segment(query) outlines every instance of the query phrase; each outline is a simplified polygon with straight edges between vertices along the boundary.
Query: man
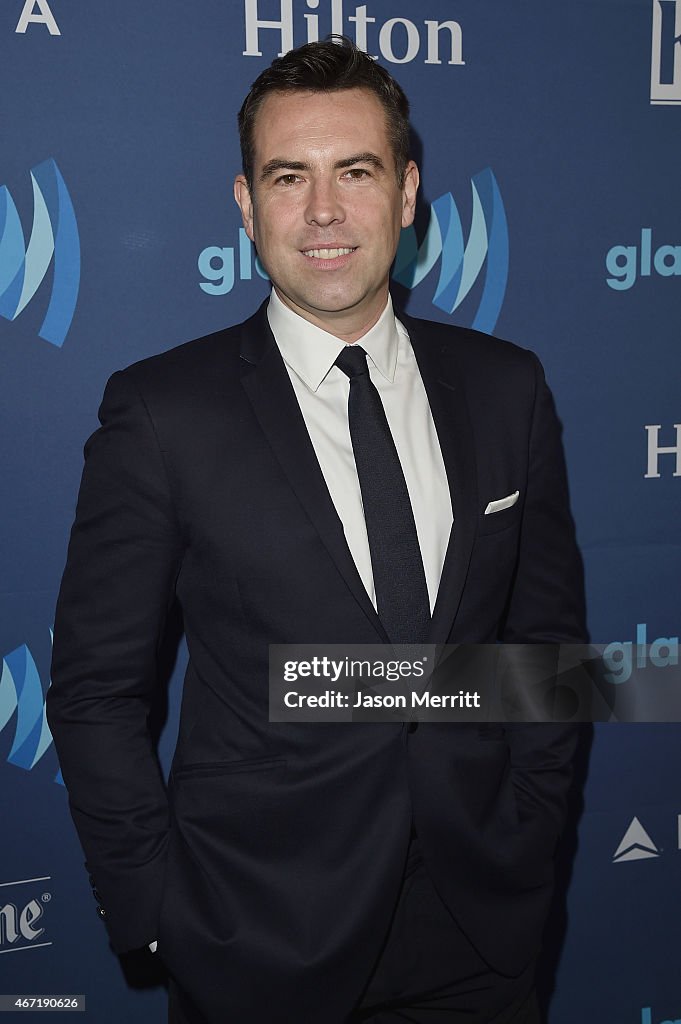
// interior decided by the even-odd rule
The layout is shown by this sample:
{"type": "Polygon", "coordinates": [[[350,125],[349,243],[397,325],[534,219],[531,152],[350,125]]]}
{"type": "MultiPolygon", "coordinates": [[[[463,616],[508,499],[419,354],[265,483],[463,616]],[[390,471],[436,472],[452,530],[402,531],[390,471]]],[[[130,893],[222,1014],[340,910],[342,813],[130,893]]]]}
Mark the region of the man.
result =
{"type": "Polygon", "coordinates": [[[348,1024],[352,1021],[521,1022],[536,1020],[532,973],[551,893],[553,852],[563,823],[575,733],[563,726],[431,724],[285,724],[268,722],[268,643],[581,642],[584,637],[581,571],[569,512],[557,421],[538,361],[529,352],[463,329],[394,317],[387,283],[401,228],[413,221],[419,173],[408,153],[408,101],[387,72],[345,40],[306,45],[277,60],[254,84],[240,112],[243,170],[234,185],[244,224],[274,285],[270,301],[243,324],[134,365],[110,379],[100,413],[102,428],[88,441],[84,475],[58,610],[49,716],[77,824],[115,951],[155,941],[171,976],[171,1020],[201,1024],[348,1024]],[[166,614],[175,597],[181,604],[189,651],[178,743],[166,790],[146,730],[166,614]]]}

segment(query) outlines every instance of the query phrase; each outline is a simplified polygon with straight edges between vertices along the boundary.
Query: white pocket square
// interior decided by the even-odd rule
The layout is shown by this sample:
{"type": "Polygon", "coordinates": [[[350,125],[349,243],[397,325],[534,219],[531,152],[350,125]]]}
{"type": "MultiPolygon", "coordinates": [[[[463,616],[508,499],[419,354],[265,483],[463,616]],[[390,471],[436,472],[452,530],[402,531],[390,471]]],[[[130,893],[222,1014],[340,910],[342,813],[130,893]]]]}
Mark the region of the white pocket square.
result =
{"type": "Polygon", "coordinates": [[[517,501],[519,497],[519,491],[518,490],[505,497],[489,502],[484,513],[485,515],[494,513],[512,507],[517,501]]]}

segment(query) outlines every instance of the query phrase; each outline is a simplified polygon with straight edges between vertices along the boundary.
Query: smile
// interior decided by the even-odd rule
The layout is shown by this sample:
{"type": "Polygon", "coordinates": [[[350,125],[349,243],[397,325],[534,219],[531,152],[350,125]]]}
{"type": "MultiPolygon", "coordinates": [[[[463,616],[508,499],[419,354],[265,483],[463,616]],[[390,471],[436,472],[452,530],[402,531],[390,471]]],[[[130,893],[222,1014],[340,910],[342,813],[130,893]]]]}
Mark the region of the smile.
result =
{"type": "Polygon", "coordinates": [[[325,248],[304,250],[303,255],[311,258],[315,258],[327,260],[335,259],[341,256],[348,255],[355,251],[355,248],[343,247],[345,248],[325,248]]]}

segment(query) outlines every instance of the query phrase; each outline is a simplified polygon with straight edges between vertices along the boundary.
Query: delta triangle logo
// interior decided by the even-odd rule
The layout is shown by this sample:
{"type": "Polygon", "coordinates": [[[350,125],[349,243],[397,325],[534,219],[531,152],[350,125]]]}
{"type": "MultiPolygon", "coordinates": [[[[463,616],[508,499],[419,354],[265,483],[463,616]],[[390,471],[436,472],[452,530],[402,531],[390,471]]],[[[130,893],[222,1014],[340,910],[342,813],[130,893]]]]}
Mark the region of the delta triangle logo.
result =
{"type": "Polygon", "coordinates": [[[658,857],[660,852],[649,835],[643,827],[637,817],[633,818],[613,856],[613,863],[658,857]]]}

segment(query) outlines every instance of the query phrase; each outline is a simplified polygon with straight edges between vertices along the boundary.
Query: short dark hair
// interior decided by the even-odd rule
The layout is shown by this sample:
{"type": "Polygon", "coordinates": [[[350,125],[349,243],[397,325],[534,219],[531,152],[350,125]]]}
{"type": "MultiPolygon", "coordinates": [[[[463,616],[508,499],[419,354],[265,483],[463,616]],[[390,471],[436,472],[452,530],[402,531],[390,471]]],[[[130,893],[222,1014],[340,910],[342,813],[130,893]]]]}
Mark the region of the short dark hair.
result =
{"type": "Polygon", "coordinates": [[[388,135],[393,152],[398,183],[402,185],[409,156],[409,103],[403,89],[388,72],[345,36],[333,35],[322,41],[307,43],[274,60],[270,67],[263,71],[254,82],[239,111],[238,120],[243,172],[250,189],[253,179],[254,145],[253,141],[255,121],[260,106],[269,93],[295,91],[331,92],[359,88],[372,92],[380,102],[385,112],[388,135]]]}

